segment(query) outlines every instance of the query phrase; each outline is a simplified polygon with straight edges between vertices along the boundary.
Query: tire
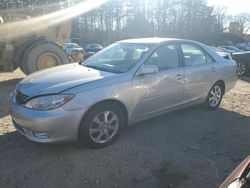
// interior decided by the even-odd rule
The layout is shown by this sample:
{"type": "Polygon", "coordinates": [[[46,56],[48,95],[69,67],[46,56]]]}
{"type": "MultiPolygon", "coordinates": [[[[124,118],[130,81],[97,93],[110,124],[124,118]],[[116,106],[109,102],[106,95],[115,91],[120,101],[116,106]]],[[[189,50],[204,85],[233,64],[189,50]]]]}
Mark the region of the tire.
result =
{"type": "Polygon", "coordinates": [[[36,39],[38,40],[31,40],[25,43],[23,47],[23,50],[19,50],[19,53],[18,50],[16,56],[15,54],[15,58],[16,60],[14,61],[18,62],[18,64],[23,73],[25,73],[27,76],[29,73],[26,67],[26,62],[27,56],[32,48],[34,48],[32,47],[38,44],[38,43],[46,41],[45,39],[39,39],[41,40],[36,39]]]}
{"type": "Polygon", "coordinates": [[[222,84],[216,83],[215,83],[210,90],[207,96],[205,103],[205,108],[208,110],[216,110],[219,106],[223,97],[223,89],[221,85],[222,84]]]}
{"type": "Polygon", "coordinates": [[[102,148],[107,146],[113,143],[119,136],[124,129],[126,123],[124,114],[120,107],[114,104],[110,103],[103,103],[92,108],[85,116],[82,121],[80,125],[78,134],[79,140],[91,148],[102,148]],[[106,118],[106,125],[105,122],[105,116],[106,118]]]}
{"type": "Polygon", "coordinates": [[[56,43],[50,41],[44,40],[36,42],[28,47],[25,51],[22,62],[21,69],[25,71],[24,72],[25,74],[29,74],[43,69],[65,64],[69,64],[69,58],[68,56],[61,46],[56,43]]]}
{"type": "Polygon", "coordinates": [[[25,59],[21,57],[23,57],[26,50],[28,48],[32,45],[38,42],[46,40],[45,37],[32,37],[30,38],[20,45],[14,55],[14,61],[16,66],[20,66],[24,63],[21,61],[25,59]]]}
{"type": "Polygon", "coordinates": [[[237,72],[238,76],[242,76],[246,74],[246,66],[242,63],[237,63],[237,72]]]}

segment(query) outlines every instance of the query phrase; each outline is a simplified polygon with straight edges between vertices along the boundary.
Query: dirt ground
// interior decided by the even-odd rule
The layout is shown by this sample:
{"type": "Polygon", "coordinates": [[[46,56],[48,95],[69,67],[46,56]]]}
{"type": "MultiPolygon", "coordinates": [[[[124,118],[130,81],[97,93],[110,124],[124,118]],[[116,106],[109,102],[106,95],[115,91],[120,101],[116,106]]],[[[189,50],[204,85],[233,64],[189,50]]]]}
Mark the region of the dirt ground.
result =
{"type": "Polygon", "coordinates": [[[12,73],[0,73],[0,187],[4,188],[13,187],[38,188],[61,187],[110,188],[115,187],[154,188],[210,188],[217,187],[223,180],[244,158],[250,154],[250,79],[238,80],[235,88],[226,94],[219,109],[215,111],[206,111],[200,106],[192,107],[170,113],[130,126],[117,142],[109,147],[96,150],[91,150],[84,147],[79,142],[56,144],[39,144],[31,142],[16,132],[12,125],[8,110],[8,96],[14,89],[17,82],[25,76],[19,71],[12,73]]]}

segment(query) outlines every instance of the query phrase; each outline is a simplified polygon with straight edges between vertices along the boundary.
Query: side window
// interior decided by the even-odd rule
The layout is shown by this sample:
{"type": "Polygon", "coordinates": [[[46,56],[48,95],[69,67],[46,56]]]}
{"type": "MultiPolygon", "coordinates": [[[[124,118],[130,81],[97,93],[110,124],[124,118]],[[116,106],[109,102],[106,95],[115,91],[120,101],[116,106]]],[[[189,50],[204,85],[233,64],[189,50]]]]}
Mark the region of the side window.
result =
{"type": "Polygon", "coordinates": [[[112,60],[119,61],[123,61],[124,60],[127,53],[127,52],[122,49],[123,48],[118,48],[118,49],[115,54],[114,52],[113,52],[109,54],[109,57],[107,57],[108,59],[111,58],[112,60]]]}
{"type": "Polygon", "coordinates": [[[196,65],[205,64],[206,62],[206,56],[203,52],[202,50],[197,47],[193,45],[185,44],[183,44],[181,45],[184,57],[185,65],[188,66],[192,66],[196,65]]]}
{"type": "Polygon", "coordinates": [[[179,67],[179,55],[177,46],[173,45],[174,44],[171,44],[167,45],[163,45],[155,50],[155,52],[146,60],[145,64],[157,65],[159,70],[159,71],[168,69],[175,68],[179,67]]]}
{"type": "Polygon", "coordinates": [[[133,52],[132,56],[132,60],[136,61],[140,59],[140,58],[144,56],[147,51],[144,49],[135,49],[133,52]]]}
{"type": "Polygon", "coordinates": [[[215,61],[214,60],[210,55],[206,54],[206,62],[209,63],[214,63],[215,61]]]}

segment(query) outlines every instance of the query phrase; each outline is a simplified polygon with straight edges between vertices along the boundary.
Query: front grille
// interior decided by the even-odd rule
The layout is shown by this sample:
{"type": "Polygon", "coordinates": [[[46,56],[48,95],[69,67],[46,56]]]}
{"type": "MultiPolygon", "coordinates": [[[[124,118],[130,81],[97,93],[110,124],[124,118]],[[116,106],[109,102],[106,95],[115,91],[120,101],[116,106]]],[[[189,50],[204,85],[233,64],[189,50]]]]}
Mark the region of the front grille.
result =
{"type": "Polygon", "coordinates": [[[16,92],[16,97],[15,95],[17,103],[24,103],[28,100],[29,96],[25,95],[19,91],[16,92]]]}

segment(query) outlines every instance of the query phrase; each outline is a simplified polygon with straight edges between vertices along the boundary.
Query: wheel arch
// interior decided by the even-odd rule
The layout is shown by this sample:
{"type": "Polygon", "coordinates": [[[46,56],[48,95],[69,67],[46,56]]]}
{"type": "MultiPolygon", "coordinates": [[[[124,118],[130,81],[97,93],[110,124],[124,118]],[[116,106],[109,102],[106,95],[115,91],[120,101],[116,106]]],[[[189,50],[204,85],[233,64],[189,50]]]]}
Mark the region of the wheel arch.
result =
{"type": "Polygon", "coordinates": [[[110,104],[114,104],[120,108],[123,112],[125,116],[126,126],[128,122],[128,111],[125,105],[120,101],[116,99],[106,99],[101,101],[100,101],[92,105],[87,111],[84,115],[82,119],[84,119],[85,116],[92,110],[97,106],[101,105],[110,104]]]}
{"type": "MultiPolygon", "coordinates": [[[[84,139],[82,140],[86,142],[86,137],[82,137],[81,134],[85,133],[84,132],[85,127],[83,123],[86,119],[89,113],[90,114],[95,108],[96,107],[100,105],[110,104],[114,104],[121,109],[125,116],[124,115],[125,119],[124,117],[125,122],[124,129],[126,125],[127,127],[128,117],[128,113],[126,108],[124,104],[120,101],[116,99],[106,99],[101,101],[100,101],[92,105],[84,114],[79,125],[78,130],[77,136],[78,140],[81,139],[79,140],[84,139]]],[[[91,146],[94,147],[96,146],[91,146]]]]}

